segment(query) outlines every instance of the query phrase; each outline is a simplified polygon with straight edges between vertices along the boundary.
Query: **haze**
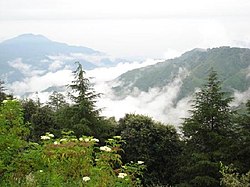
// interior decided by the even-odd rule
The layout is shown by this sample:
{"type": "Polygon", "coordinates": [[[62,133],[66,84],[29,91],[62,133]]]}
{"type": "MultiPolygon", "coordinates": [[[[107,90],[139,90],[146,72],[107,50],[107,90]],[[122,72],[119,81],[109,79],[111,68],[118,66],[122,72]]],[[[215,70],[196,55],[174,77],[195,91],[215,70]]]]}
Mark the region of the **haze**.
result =
{"type": "Polygon", "coordinates": [[[186,1],[150,0],[146,1],[139,0],[135,1],[129,0],[124,1],[110,0],[102,1],[94,0],[90,1],[80,0],[73,0],[69,1],[63,0],[0,0],[0,41],[11,38],[19,34],[28,33],[41,34],[53,40],[64,42],[70,44],[87,46],[97,50],[105,52],[113,56],[130,60],[140,60],[148,58],[171,58],[193,48],[206,48],[229,45],[239,47],[250,47],[250,2],[247,0],[206,0],[202,1],[194,0],[186,1]]]}

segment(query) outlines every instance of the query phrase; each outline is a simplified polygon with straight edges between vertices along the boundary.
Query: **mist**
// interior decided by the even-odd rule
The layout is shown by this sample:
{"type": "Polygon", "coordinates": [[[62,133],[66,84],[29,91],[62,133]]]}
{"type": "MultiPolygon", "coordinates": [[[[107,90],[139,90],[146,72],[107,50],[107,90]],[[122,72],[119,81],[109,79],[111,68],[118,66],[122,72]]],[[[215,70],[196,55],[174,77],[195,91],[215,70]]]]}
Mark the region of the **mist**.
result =
{"type": "MultiPolygon", "coordinates": [[[[171,124],[177,127],[183,122],[183,118],[190,116],[189,111],[191,108],[193,95],[180,99],[182,100],[176,101],[185,77],[189,75],[189,73],[186,69],[180,68],[178,73],[174,76],[175,78],[162,88],[150,88],[148,92],[141,91],[137,88],[134,88],[133,92],[126,96],[122,99],[112,91],[112,87],[116,84],[115,79],[122,74],[130,70],[155,64],[164,60],[157,60],[149,59],[142,62],[138,62],[126,63],[122,62],[113,67],[101,67],[86,71],[86,75],[90,80],[93,85],[96,92],[102,94],[96,104],[97,108],[102,109],[101,116],[114,117],[118,120],[123,117],[127,113],[133,113],[146,115],[151,117],[155,120],[162,122],[166,124],[171,124]]],[[[8,89],[15,95],[21,96],[26,95],[25,97],[31,98],[35,100],[39,98],[42,103],[46,103],[51,92],[45,92],[44,90],[52,86],[64,86],[70,84],[74,77],[73,78],[72,70],[65,66],[61,66],[61,62],[70,58],[61,56],[59,57],[49,57],[54,60],[51,66],[54,66],[49,72],[41,74],[42,70],[34,70],[29,65],[25,64],[19,58],[11,66],[20,70],[27,77],[23,80],[14,82],[8,85],[8,89]],[[57,69],[63,67],[63,69],[57,69]]],[[[235,98],[231,104],[233,106],[237,106],[247,101],[250,94],[250,88],[244,92],[240,92],[235,89],[233,96],[235,98]]],[[[61,93],[67,96],[67,90],[61,93]]]]}

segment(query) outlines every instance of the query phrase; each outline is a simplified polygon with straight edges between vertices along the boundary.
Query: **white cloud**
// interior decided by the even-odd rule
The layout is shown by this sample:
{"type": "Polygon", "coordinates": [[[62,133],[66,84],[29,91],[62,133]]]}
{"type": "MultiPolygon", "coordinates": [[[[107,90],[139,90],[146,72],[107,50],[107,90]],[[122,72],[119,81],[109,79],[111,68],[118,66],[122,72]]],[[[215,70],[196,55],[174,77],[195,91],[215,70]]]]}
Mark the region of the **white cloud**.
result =
{"type": "MultiPolygon", "coordinates": [[[[175,99],[177,98],[179,90],[182,84],[182,80],[188,73],[184,70],[180,69],[179,74],[174,80],[163,88],[152,88],[147,92],[141,92],[135,89],[136,94],[131,94],[127,96],[123,99],[119,100],[114,96],[112,91],[110,87],[106,84],[102,85],[101,89],[105,90],[104,94],[97,104],[101,108],[103,108],[103,115],[108,116],[114,116],[118,119],[122,117],[127,113],[137,113],[151,116],[155,119],[166,123],[170,123],[176,125],[180,124],[183,118],[188,116],[188,109],[190,109],[189,97],[184,98],[177,103],[175,103],[175,99]]],[[[99,86],[97,83],[97,87],[99,86]]]]}
{"type": "Polygon", "coordinates": [[[11,83],[13,84],[8,85],[9,90],[11,90],[14,94],[21,95],[25,94],[27,92],[39,92],[51,86],[60,86],[69,84],[73,79],[71,70],[59,70],[61,71],[53,72],[49,72],[44,75],[40,76],[27,77],[22,81],[18,81],[11,83]]]}
{"type": "Polygon", "coordinates": [[[12,61],[9,61],[8,64],[12,67],[18,70],[24,75],[28,77],[34,76],[36,75],[40,75],[44,73],[44,71],[42,70],[36,70],[36,69],[34,70],[31,65],[23,63],[21,58],[18,58],[12,61]]]}
{"type": "Polygon", "coordinates": [[[245,104],[247,101],[248,100],[250,99],[250,89],[249,87],[246,91],[242,92],[235,90],[233,96],[234,99],[230,105],[236,107],[242,104],[245,104]]]}
{"type": "MultiPolygon", "coordinates": [[[[102,115],[107,116],[114,116],[118,119],[122,117],[127,113],[134,113],[147,115],[152,117],[157,120],[178,126],[183,120],[181,119],[189,116],[188,110],[191,109],[191,96],[184,98],[177,102],[176,101],[179,92],[182,85],[182,81],[189,73],[184,69],[180,69],[178,75],[168,84],[162,88],[152,88],[146,93],[135,88],[133,93],[120,100],[114,94],[111,88],[113,86],[110,81],[114,79],[121,74],[133,69],[155,64],[160,60],[153,60],[149,59],[141,63],[137,62],[129,63],[119,63],[116,67],[98,68],[86,72],[88,77],[94,77],[91,81],[95,84],[94,88],[97,93],[103,93],[102,97],[97,101],[97,107],[103,109],[102,115]]],[[[59,86],[68,84],[73,80],[73,76],[71,70],[64,69],[59,71],[46,73],[44,76],[35,76],[26,78],[23,82],[15,82],[11,85],[9,85],[11,90],[16,94],[22,95],[26,92],[32,92],[41,91],[51,86],[59,86]]],[[[236,91],[234,95],[236,99],[232,105],[236,105],[249,98],[250,92],[250,88],[246,91],[241,93],[236,91]]],[[[47,91],[42,93],[34,93],[30,96],[35,99],[38,95],[42,103],[46,101],[50,95],[47,91]]]]}
{"type": "Polygon", "coordinates": [[[142,62],[138,62],[136,61],[131,63],[127,62],[123,63],[119,63],[115,66],[113,67],[106,67],[96,68],[92,70],[90,70],[86,72],[88,77],[93,77],[93,82],[98,85],[97,88],[98,90],[98,86],[102,84],[105,84],[106,81],[110,81],[114,79],[120,75],[130,70],[147,66],[155,64],[163,60],[158,60],[148,59],[142,62]]]}
{"type": "Polygon", "coordinates": [[[60,67],[61,69],[64,64],[64,62],[59,60],[56,60],[52,62],[49,66],[48,70],[53,72],[60,69],[60,67]]]}

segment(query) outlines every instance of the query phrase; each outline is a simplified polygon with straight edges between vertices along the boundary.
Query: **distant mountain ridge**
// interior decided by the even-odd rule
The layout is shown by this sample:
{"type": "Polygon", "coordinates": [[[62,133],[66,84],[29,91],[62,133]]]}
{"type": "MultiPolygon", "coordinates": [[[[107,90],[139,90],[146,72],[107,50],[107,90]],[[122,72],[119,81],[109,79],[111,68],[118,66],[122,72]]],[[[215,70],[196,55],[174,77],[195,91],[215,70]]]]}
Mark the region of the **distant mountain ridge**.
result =
{"type": "Polygon", "coordinates": [[[245,48],[218,47],[220,48],[206,49],[208,50],[197,49],[184,53],[182,56],[149,66],[129,71],[118,77],[115,81],[118,85],[113,87],[115,94],[121,98],[126,97],[126,95],[133,94],[134,89],[142,91],[148,92],[150,88],[163,87],[173,81],[173,80],[179,73],[180,68],[185,69],[189,74],[182,79],[182,84],[177,100],[187,96],[195,91],[193,89],[200,87],[204,82],[209,70],[212,68],[217,71],[224,90],[232,92],[233,90],[246,91],[250,86],[250,49],[245,48]]]}
{"type": "Polygon", "coordinates": [[[0,45],[0,79],[6,79],[9,83],[24,78],[25,76],[21,70],[20,72],[20,68],[25,67],[28,69],[28,67],[32,70],[38,70],[46,72],[50,69],[55,67],[59,69],[66,66],[71,67],[75,61],[80,61],[85,69],[93,69],[100,66],[112,66],[118,62],[109,59],[107,55],[101,52],[87,47],[79,46],[73,46],[63,43],[53,41],[41,35],[28,34],[24,34],[8,40],[3,41],[0,45]]]}

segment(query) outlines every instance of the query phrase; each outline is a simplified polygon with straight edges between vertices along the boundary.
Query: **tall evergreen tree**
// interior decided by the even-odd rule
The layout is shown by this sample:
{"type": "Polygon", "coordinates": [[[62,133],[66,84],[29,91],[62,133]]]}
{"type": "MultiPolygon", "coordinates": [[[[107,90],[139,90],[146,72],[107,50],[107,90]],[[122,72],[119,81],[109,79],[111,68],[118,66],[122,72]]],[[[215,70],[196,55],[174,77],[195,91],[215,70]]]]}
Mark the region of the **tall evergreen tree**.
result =
{"type": "Polygon", "coordinates": [[[73,72],[74,76],[75,79],[73,80],[71,85],[69,85],[73,93],[69,94],[71,99],[74,103],[72,107],[71,106],[72,114],[73,114],[71,118],[71,128],[75,131],[76,135],[83,135],[81,134],[93,135],[97,136],[97,132],[99,127],[99,114],[100,110],[96,109],[95,102],[96,104],[96,99],[101,95],[96,93],[95,92],[88,78],[86,78],[86,74],[82,67],[82,65],[78,62],[76,62],[77,66],[77,69],[73,72]]]}
{"type": "Polygon", "coordinates": [[[185,185],[196,186],[218,186],[220,177],[219,168],[219,161],[227,161],[227,147],[229,146],[232,139],[230,137],[232,133],[232,113],[229,104],[232,100],[232,98],[227,96],[227,94],[221,90],[221,82],[218,80],[216,71],[211,70],[207,82],[201,90],[196,93],[192,111],[191,112],[191,117],[184,120],[183,127],[182,127],[184,138],[186,145],[182,157],[183,167],[181,167],[180,178],[185,185]]]}
{"type": "Polygon", "coordinates": [[[250,152],[250,99],[246,104],[246,109],[247,109],[246,113],[242,113],[237,116],[235,124],[236,128],[235,129],[236,134],[234,144],[232,144],[233,150],[232,149],[232,154],[233,154],[231,158],[235,168],[237,169],[237,172],[241,173],[245,173],[249,171],[250,169],[250,156],[249,158],[250,152]]]}

